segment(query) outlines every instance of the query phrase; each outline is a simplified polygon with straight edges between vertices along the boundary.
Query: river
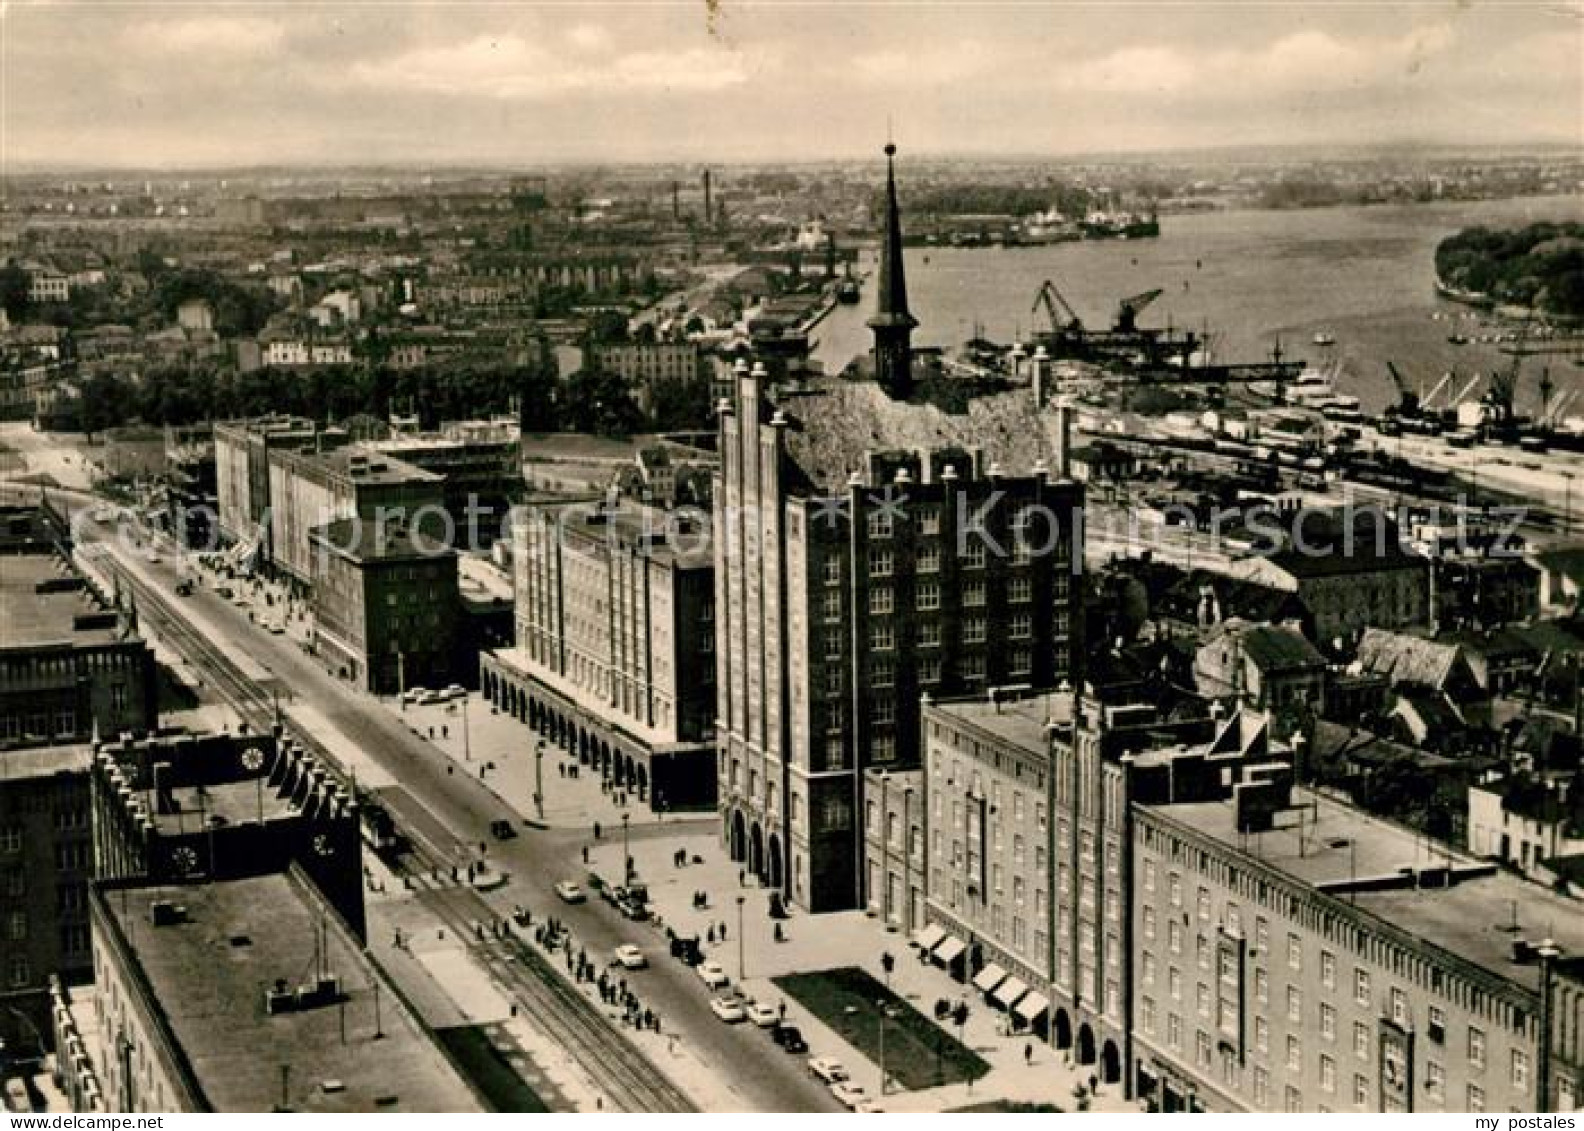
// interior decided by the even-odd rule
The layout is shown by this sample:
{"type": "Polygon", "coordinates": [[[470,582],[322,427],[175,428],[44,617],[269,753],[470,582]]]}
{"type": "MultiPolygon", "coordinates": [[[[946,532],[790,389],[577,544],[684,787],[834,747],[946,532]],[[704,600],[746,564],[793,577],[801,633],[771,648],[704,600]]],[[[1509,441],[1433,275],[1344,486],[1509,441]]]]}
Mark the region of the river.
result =
{"type": "MultiPolygon", "coordinates": [[[[1047,324],[1030,306],[1042,280],[1051,278],[1088,326],[1108,326],[1120,298],[1158,288],[1164,291],[1140,318],[1140,325],[1209,326],[1217,361],[1265,361],[1278,339],[1289,356],[1337,363],[1339,389],[1359,396],[1367,409],[1380,409],[1396,399],[1384,362],[1392,359],[1410,383],[1427,389],[1449,368],[1462,375],[1458,387],[1478,373],[1511,365],[1511,359],[1489,344],[1452,345],[1447,335],[1474,327],[1464,308],[1434,293],[1434,249],[1441,239],[1469,225],[1520,226],[1536,220],[1584,220],[1584,197],[1573,195],[1490,201],[1283,211],[1229,211],[1162,217],[1160,238],[1140,241],[1087,241],[1032,248],[908,249],[906,259],[910,306],[921,325],[914,338],[918,344],[953,346],[971,337],[977,323],[991,340],[1009,342],[1047,324]],[[1333,347],[1313,345],[1317,331],[1335,336],[1333,347]]],[[[870,346],[865,320],[873,310],[872,276],[858,305],[838,307],[814,329],[815,355],[833,373],[870,346]]],[[[1559,391],[1584,388],[1584,370],[1565,354],[1526,359],[1518,397],[1521,407],[1537,404],[1539,371],[1546,364],[1559,391]]]]}

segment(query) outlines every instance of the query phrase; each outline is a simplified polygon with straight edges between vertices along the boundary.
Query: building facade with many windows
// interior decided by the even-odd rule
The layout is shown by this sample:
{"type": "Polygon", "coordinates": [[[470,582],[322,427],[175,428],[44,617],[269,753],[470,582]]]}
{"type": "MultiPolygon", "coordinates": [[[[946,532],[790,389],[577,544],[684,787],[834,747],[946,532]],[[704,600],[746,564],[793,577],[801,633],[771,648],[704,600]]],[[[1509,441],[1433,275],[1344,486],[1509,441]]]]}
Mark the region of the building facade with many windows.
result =
{"type": "Polygon", "coordinates": [[[714,805],[715,615],[714,561],[707,515],[691,510],[666,511],[611,493],[601,500],[525,507],[513,527],[516,644],[484,655],[483,686],[491,700],[623,786],[655,810],[708,807],[714,805]]]}
{"type": "Polygon", "coordinates": [[[1132,837],[1138,884],[1133,905],[1138,987],[1135,1035],[1137,1083],[1166,1109],[1417,1112],[1574,1110],[1581,1101],[1584,921],[1575,902],[1319,794],[1292,788],[1266,792],[1235,787],[1191,800],[1158,794],[1135,805],[1132,837]]]}
{"type": "Polygon", "coordinates": [[[959,695],[1001,685],[1055,686],[1070,672],[1077,628],[1072,607],[1081,543],[1082,488],[1052,473],[1043,460],[1059,448],[1026,395],[1006,394],[995,407],[1020,426],[995,458],[964,444],[951,419],[930,407],[895,402],[871,382],[832,382],[771,403],[767,374],[762,369],[738,374],[737,398],[721,407],[721,468],[715,485],[721,807],[729,850],[767,883],[810,911],[852,908],[873,901],[863,866],[864,772],[872,767],[904,771],[918,766],[920,694],[959,695]],[[999,460],[1023,469],[1015,476],[999,460]]]}

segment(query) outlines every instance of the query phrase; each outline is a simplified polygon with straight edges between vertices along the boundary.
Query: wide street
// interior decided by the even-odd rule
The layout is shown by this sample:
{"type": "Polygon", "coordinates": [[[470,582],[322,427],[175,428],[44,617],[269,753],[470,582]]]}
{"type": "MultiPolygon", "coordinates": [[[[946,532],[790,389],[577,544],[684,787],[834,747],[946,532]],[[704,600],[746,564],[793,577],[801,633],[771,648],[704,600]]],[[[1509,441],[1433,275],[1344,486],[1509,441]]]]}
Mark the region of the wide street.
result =
{"type": "MultiPolygon", "coordinates": [[[[530,829],[517,820],[522,836],[507,842],[492,842],[487,831],[492,820],[515,817],[492,792],[468,775],[455,773],[451,761],[431,744],[417,737],[380,703],[330,676],[288,636],[272,636],[208,588],[200,587],[183,601],[224,634],[224,645],[267,671],[286,698],[315,710],[411,796],[428,815],[412,832],[461,863],[487,842],[490,862],[510,876],[510,884],[488,897],[503,917],[517,903],[564,920],[591,955],[605,955],[622,942],[640,944],[653,959],[652,967],[628,977],[644,1004],[660,1013],[668,1031],[682,1034],[700,1063],[729,1066],[731,1086],[747,1109],[774,1111],[838,1111],[834,1098],[806,1072],[802,1058],[789,1056],[758,1033],[720,1023],[709,1010],[707,992],[689,968],[662,954],[654,928],[628,922],[601,901],[571,907],[557,899],[552,886],[561,879],[583,879],[581,853],[590,836],[582,830],[530,829]]],[[[172,594],[181,564],[167,555],[153,564],[121,545],[90,520],[77,526],[84,538],[105,540],[119,565],[166,594],[172,594]]],[[[645,822],[631,827],[634,839],[669,835],[669,826],[645,822]]],[[[392,807],[405,816],[412,808],[401,804],[392,807]]]]}

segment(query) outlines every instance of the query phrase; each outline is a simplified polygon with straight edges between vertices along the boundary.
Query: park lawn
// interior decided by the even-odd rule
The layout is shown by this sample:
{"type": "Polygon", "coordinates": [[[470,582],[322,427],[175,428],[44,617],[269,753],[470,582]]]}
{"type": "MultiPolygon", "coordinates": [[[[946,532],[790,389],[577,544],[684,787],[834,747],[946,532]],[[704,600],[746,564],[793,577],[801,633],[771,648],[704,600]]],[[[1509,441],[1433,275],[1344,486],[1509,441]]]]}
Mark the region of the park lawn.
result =
{"type": "Polygon", "coordinates": [[[880,1058],[880,1009],[882,1004],[892,1012],[885,1024],[885,1068],[888,1075],[908,1091],[978,1079],[990,1071],[987,1062],[859,967],[843,967],[821,971],[790,974],[773,978],[775,984],[878,1065],[880,1058]]]}

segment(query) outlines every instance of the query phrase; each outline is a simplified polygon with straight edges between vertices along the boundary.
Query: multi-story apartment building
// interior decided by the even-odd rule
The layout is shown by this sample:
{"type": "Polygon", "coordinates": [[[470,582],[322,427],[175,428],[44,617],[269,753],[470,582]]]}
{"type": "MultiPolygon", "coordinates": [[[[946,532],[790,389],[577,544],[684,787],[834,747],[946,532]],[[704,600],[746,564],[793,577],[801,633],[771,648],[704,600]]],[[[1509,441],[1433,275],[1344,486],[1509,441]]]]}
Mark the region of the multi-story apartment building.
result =
{"type": "Polygon", "coordinates": [[[228,545],[255,547],[267,561],[270,502],[269,451],[274,446],[298,446],[314,442],[318,426],[307,418],[270,417],[252,420],[216,423],[214,427],[217,508],[221,540],[228,545]]]}
{"type": "Polygon", "coordinates": [[[1570,1111],[1584,1094],[1584,978],[1584,920],[1577,903],[1399,827],[1274,777],[1261,784],[1246,776],[1186,795],[1168,775],[1139,790],[1130,827],[1135,869],[1134,932],[1137,981],[1134,1044],[1137,1085],[1166,1109],[1333,1111],[1570,1111]]]}
{"type": "Polygon", "coordinates": [[[155,725],[157,688],[154,655],[137,633],[135,610],[124,611],[92,587],[65,555],[64,522],[33,518],[26,508],[5,513],[5,528],[37,530],[39,537],[4,538],[0,556],[0,748],[88,741],[96,732],[108,735],[149,730],[155,725]]]}
{"type": "Polygon", "coordinates": [[[656,810],[709,807],[715,803],[715,598],[709,524],[705,516],[684,510],[666,512],[611,494],[601,501],[530,507],[517,519],[513,532],[516,645],[483,656],[482,685],[492,701],[629,788],[656,810]]]}
{"type": "Polygon", "coordinates": [[[665,386],[679,386],[708,380],[711,369],[696,342],[633,342],[604,344],[592,350],[585,365],[620,377],[632,393],[640,410],[647,414],[654,410],[658,390],[665,386]]]}
{"type": "Polygon", "coordinates": [[[485,551],[498,539],[508,537],[510,511],[525,496],[520,431],[514,418],[451,423],[432,433],[401,433],[384,440],[366,441],[364,448],[443,477],[442,491],[445,510],[457,534],[456,543],[459,549],[485,551]]]}
{"type": "Polygon", "coordinates": [[[1567,859],[1584,856],[1584,771],[1553,775],[1519,774],[1469,786],[1467,802],[1468,849],[1482,858],[1499,861],[1538,882],[1554,884],[1567,869],[1567,859]]]}
{"type": "MultiPolygon", "coordinates": [[[[764,366],[737,370],[735,399],[720,405],[720,469],[714,484],[721,812],[732,856],[800,906],[817,911],[858,907],[871,900],[863,860],[866,769],[917,767],[920,694],[955,695],[1009,683],[1053,687],[1071,670],[1076,620],[1071,614],[1074,564],[1081,559],[1082,488],[1064,477],[1066,411],[1046,420],[1025,391],[973,402],[961,416],[896,399],[872,380],[799,384],[796,393],[775,397],[764,366]],[[981,436],[996,442],[989,454],[976,443],[981,436]]],[[[888,225],[889,285],[883,288],[875,349],[893,386],[908,354],[898,227],[888,225]]]]}
{"type": "Polygon", "coordinates": [[[448,541],[442,476],[354,444],[323,451],[318,445],[296,449],[276,445],[268,450],[269,504],[269,563],[292,583],[306,591],[314,582],[315,553],[311,539],[312,530],[342,518],[402,519],[404,524],[442,541],[448,541]]]}
{"type": "Polygon", "coordinates": [[[1064,695],[1001,702],[996,696],[925,705],[924,864],[904,864],[925,883],[925,918],[913,938],[926,955],[984,994],[986,1001],[1112,1082],[1166,1110],[1573,1110],[1584,1091],[1584,923],[1574,900],[1294,784],[1294,749],[1277,741],[1267,717],[1246,711],[1227,718],[1164,723],[1142,706],[1110,707],[1064,695]]]}
{"type": "Polygon", "coordinates": [[[310,537],[315,556],[312,602],[314,617],[313,646],[332,671],[374,694],[398,694],[413,686],[445,687],[457,676],[460,603],[456,551],[399,521],[382,522],[357,517],[341,519],[312,530],[310,537]]]}
{"type": "Polygon", "coordinates": [[[1050,1040],[1109,1083],[1122,1079],[1132,1014],[1130,905],[1133,897],[1128,820],[1135,765],[1176,763],[1180,773],[1210,760],[1220,769],[1268,756],[1268,734],[1258,716],[1164,722],[1149,705],[1108,706],[1083,696],[1076,705],[1070,692],[1022,697],[993,690],[989,695],[924,705],[925,778],[929,834],[927,858],[927,935],[918,936],[932,958],[984,993],[989,1004],[1007,1012],[1013,1024],[1050,1040]]]}
{"type": "Polygon", "coordinates": [[[92,978],[87,911],[88,884],[93,872],[88,769],[92,750],[86,743],[0,752],[0,908],[0,1037],[9,1049],[33,1049],[36,1034],[49,1028],[48,981],[53,974],[74,985],[92,978]]]}

